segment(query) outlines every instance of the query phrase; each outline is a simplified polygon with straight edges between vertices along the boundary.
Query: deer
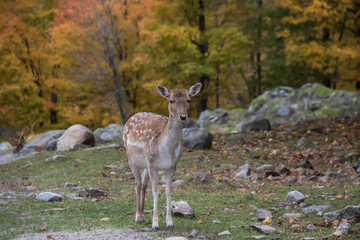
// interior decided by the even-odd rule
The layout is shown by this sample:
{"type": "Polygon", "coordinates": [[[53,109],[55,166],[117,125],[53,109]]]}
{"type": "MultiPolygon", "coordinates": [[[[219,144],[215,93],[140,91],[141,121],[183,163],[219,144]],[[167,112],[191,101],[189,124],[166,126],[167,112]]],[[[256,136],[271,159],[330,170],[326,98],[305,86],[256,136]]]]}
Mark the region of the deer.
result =
{"type": "Polygon", "coordinates": [[[166,226],[169,230],[173,228],[173,223],[171,213],[171,201],[172,183],[178,161],[181,157],[183,150],[182,130],[189,114],[189,110],[190,98],[198,94],[202,86],[199,82],[188,89],[178,88],[170,90],[163,86],[158,85],[157,90],[160,95],[168,100],[168,105],[169,117],[149,112],[140,112],[129,118],[124,127],[123,134],[123,141],[131,170],[135,179],[137,206],[135,222],[140,223],[145,221],[144,214],[144,206],[146,190],[149,178],[152,186],[153,204],[152,230],[155,232],[159,230],[158,207],[158,197],[159,193],[158,180],[158,169],[164,170],[165,182],[166,204],[166,226]]]}

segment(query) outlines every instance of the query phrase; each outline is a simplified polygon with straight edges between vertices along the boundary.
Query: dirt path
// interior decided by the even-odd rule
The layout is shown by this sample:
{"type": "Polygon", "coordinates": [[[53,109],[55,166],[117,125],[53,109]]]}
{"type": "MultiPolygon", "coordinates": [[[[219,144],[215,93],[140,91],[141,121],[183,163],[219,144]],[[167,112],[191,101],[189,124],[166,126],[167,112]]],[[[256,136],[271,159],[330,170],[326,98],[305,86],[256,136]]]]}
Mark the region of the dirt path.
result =
{"type": "Polygon", "coordinates": [[[80,240],[130,240],[134,239],[143,240],[159,240],[163,238],[155,238],[150,236],[149,233],[141,232],[136,232],[132,230],[112,229],[93,229],[95,230],[86,231],[86,230],[74,232],[68,231],[57,232],[39,233],[33,233],[21,235],[12,240],[35,240],[33,239],[40,240],[80,240]]]}

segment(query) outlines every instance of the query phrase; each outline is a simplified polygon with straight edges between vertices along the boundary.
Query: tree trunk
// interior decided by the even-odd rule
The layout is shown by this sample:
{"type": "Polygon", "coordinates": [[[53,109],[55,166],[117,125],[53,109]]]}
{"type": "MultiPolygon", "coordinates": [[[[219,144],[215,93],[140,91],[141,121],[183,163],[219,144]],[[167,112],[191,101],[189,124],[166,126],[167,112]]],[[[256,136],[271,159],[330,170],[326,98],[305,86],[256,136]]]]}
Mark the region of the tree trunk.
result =
{"type": "MultiPolygon", "coordinates": [[[[262,92],[261,88],[262,82],[262,75],[261,56],[261,52],[260,52],[262,33],[262,17],[260,12],[258,20],[258,37],[257,42],[258,48],[258,52],[256,56],[257,72],[257,95],[260,96],[262,92]]],[[[262,7],[262,0],[257,0],[257,4],[259,9],[262,7]]]]}
{"type": "MultiPolygon", "coordinates": [[[[200,43],[198,44],[198,48],[202,55],[203,63],[204,65],[206,59],[208,55],[208,42],[205,38],[206,25],[205,24],[205,13],[204,15],[205,10],[204,1],[202,0],[198,0],[199,6],[199,25],[200,39],[200,43]]],[[[207,106],[207,102],[208,96],[207,90],[210,80],[210,78],[208,74],[202,74],[200,81],[201,82],[203,86],[203,90],[201,96],[200,94],[200,99],[197,107],[198,113],[200,113],[205,110],[206,110],[207,106]]]]}
{"type": "MultiPolygon", "coordinates": [[[[57,124],[57,113],[55,109],[51,109],[50,112],[50,123],[53,124],[57,124]]],[[[56,107],[57,101],[57,95],[53,92],[51,92],[51,101],[56,107]]]]}

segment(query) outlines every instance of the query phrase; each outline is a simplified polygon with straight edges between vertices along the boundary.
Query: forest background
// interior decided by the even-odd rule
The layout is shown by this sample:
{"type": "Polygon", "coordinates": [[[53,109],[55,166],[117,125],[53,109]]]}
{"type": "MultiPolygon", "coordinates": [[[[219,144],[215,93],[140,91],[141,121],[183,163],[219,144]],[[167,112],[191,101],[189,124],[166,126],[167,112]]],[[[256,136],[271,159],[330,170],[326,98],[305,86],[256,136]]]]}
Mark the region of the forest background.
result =
{"type": "Polygon", "coordinates": [[[360,2],[356,0],[266,0],[111,0],[0,0],[0,126],[11,127],[33,126],[36,131],[48,129],[65,128],[78,122],[92,129],[114,123],[124,123],[134,112],[149,111],[167,115],[167,105],[156,92],[155,87],[159,83],[168,87],[187,87],[197,82],[203,83],[203,91],[194,100],[192,114],[195,118],[199,112],[209,108],[225,108],[244,107],[264,91],[280,85],[298,87],[308,82],[318,82],[335,89],[360,90],[360,2]]]}

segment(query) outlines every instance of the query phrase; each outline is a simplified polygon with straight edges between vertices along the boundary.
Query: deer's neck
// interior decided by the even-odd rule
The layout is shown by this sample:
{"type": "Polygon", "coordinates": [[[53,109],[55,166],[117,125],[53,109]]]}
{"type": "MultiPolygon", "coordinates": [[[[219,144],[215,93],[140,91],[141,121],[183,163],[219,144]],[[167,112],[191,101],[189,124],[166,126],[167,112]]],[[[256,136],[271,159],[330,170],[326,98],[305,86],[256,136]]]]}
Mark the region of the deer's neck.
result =
{"type": "Polygon", "coordinates": [[[167,147],[169,150],[174,148],[179,145],[180,142],[182,138],[182,130],[184,126],[184,122],[177,121],[174,117],[170,115],[168,119],[168,121],[163,130],[162,137],[162,145],[167,147]]]}

